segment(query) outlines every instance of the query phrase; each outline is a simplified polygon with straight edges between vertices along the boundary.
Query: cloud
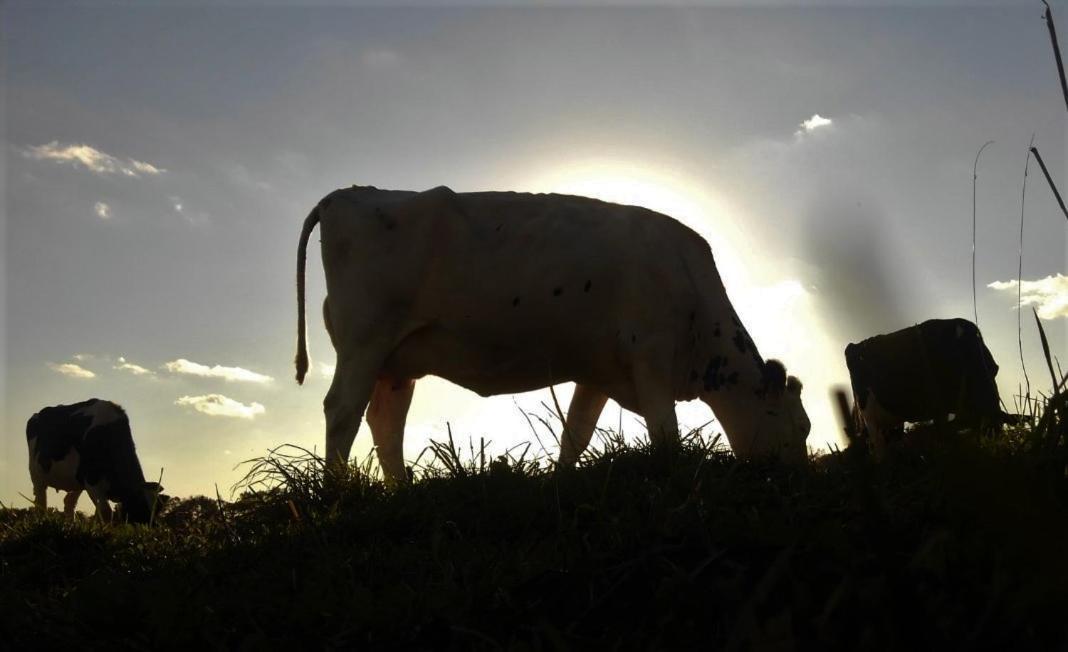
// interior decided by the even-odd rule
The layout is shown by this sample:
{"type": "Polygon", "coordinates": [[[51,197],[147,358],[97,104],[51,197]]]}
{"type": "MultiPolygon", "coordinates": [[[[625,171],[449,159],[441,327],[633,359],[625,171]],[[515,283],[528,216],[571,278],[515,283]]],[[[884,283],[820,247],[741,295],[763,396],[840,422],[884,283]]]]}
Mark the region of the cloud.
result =
{"type": "Polygon", "coordinates": [[[182,396],[175,401],[175,405],[191,407],[195,410],[209,416],[217,416],[250,419],[265,412],[264,405],[254,402],[247,405],[220,394],[210,394],[198,396],[182,396]]]}
{"type": "Polygon", "coordinates": [[[23,155],[34,160],[50,160],[62,164],[70,164],[76,167],[82,167],[96,174],[105,175],[119,175],[137,178],[143,175],[158,175],[166,171],[149,163],[132,159],[121,159],[84,144],[61,145],[57,140],[43,145],[30,146],[22,151],[23,155]]]}
{"type": "Polygon", "coordinates": [[[190,210],[189,206],[183,201],[181,197],[172,195],[168,197],[171,207],[175,213],[185,219],[188,224],[195,226],[202,226],[208,223],[210,219],[210,215],[204,211],[194,210],[190,210]]]}
{"type": "Polygon", "coordinates": [[[118,364],[113,367],[114,369],[128,372],[134,375],[141,376],[147,375],[150,376],[155,375],[150,370],[135,364],[129,362],[123,357],[118,357],[118,364]]]}
{"type": "Polygon", "coordinates": [[[104,202],[96,202],[94,206],[94,211],[96,215],[102,219],[107,220],[111,218],[112,214],[110,206],[104,202]]]}
{"type": "Polygon", "coordinates": [[[62,364],[48,363],[48,365],[53,371],[72,378],[87,379],[93,378],[97,375],[93,372],[73,363],[64,363],[62,364]]]}
{"type": "MultiPolygon", "coordinates": [[[[1022,305],[1037,305],[1037,312],[1040,318],[1050,320],[1060,317],[1068,318],[1068,276],[1059,273],[1055,276],[1048,276],[1042,279],[1032,281],[1024,280],[1019,291],[1022,305]]],[[[1002,291],[1017,290],[1017,280],[998,281],[988,284],[989,288],[1002,291]]]]}
{"type": "Polygon", "coordinates": [[[796,134],[800,135],[804,133],[810,133],[814,130],[830,126],[834,123],[831,119],[822,117],[817,113],[810,118],[803,121],[800,125],[801,129],[796,132],[796,134]]]}
{"type": "Polygon", "coordinates": [[[162,367],[171,373],[213,378],[219,378],[229,381],[235,381],[259,383],[267,383],[273,381],[271,377],[238,367],[228,367],[216,365],[211,367],[184,359],[179,359],[165,363],[162,367]]]}

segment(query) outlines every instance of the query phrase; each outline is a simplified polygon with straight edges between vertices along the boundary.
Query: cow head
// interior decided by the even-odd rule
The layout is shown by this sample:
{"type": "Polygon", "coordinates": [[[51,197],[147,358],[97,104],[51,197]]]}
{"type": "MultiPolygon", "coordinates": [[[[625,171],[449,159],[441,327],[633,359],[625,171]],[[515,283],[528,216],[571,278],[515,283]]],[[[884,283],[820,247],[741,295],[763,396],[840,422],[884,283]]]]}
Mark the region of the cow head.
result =
{"type": "Polygon", "coordinates": [[[135,490],[132,494],[120,500],[120,507],[116,514],[117,520],[122,521],[128,520],[132,523],[148,524],[152,519],[152,514],[160,511],[169,498],[162,493],[163,487],[157,482],[149,482],[145,481],[139,492],[135,490]]]}
{"type": "Polygon", "coordinates": [[[753,390],[753,400],[733,402],[730,410],[723,410],[721,420],[732,448],[739,458],[753,458],[773,456],[786,463],[803,464],[808,460],[806,441],[811,428],[811,423],[801,401],[802,384],[795,376],[787,376],[784,365],[776,360],[769,360],[763,365],[761,385],[753,390]]]}

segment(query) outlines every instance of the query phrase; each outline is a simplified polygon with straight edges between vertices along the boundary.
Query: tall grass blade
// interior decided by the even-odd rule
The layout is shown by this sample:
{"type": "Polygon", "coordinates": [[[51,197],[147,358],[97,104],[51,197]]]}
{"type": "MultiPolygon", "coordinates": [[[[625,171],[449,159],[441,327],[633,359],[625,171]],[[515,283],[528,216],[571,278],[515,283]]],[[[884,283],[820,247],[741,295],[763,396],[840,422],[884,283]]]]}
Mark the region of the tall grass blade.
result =
{"type": "Polygon", "coordinates": [[[1066,81],[1065,73],[1054,23],[1050,6],[1046,0],[1042,0],[1045,7],[1044,19],[1046,22],[1049,33],[1057,67],[1063,95],[1066,105],[1066,109],[1068,109],[1068,84],[1066,81]]]}
{"type": "Polygon", "coordinates": [[[1033,306],[1032,310],[1038,329],[1045,359],[1047,364],[1050,375],[1054,398],[1059,392],[1059,383],[1054,368],[1047,338],[1039,316],[1037,315],[1037,311],[1033,306]]]}
{"type": "Polygon", "coordinates": [[[1055,197],[1062,212],[1065,216],[1066,220],[1068,220],[1068,209],[1066,209],[1065,204],[1037,148],[1038,147],[1031,147],[1031,152],[1034,156],[1039,164],[1042,171],[1055,197]]]}
{"type": "Polygon", "coordinates": [[[1034,148],[1034,133],[1028,148],[1025,164],[1021,196],[1021,210],[1018,255],[1018,277],[1017,281],[1018,297],[1017,315],[1018,319],[1018,343],[1021,366],[1026,386],[1025,401],[1029,400],[1030,394],[1030,384],[1023,353],[1022,340],[1022,270],[1026,189],[1030,159],[1034,148]]]}
{"type": "Polygon", "coordinates": [[[979,323],[977,311],[976,290],[976,197],[977,175],[977,166],[979,158],[985,148],[995,141],[990,140],[983,144],[978,151],[973,164],[973,191],[972,230],[972,283],[973,305],[974,319],[977,327],[979,323]]]}

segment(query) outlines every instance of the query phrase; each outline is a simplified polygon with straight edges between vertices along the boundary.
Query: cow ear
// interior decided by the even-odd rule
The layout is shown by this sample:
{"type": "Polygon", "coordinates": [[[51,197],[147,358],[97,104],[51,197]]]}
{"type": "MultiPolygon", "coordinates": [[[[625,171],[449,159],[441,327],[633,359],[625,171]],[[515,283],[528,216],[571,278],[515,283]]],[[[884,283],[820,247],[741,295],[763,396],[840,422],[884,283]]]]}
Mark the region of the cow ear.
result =
{"type": "Polygon", "coordinates": [[[803,385],[799,378],[791,375],[787,377],[786,384],[786,390],[791,393],[800,396],[803,385]]]}
{"type": "Polygon", "coordinates": [[[770,359],[765,362],[763,373],[763,382],[766,390],[780,395],[786,386],[787,377],[785,367],[779,360],[770,359]]]}

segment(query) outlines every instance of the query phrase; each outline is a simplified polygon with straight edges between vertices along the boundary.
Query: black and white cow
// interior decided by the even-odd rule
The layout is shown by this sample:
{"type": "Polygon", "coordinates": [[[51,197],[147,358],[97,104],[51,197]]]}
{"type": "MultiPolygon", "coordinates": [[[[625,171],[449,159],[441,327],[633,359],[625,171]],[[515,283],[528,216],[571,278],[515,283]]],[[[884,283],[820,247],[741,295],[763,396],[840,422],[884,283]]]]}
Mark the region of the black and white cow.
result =
{"type": "Polygon", "coordinates": [[[67,492],[64,500],[65,514],[72,517],[81,491],[87,490],[101,517],[110,521],[112,513],[109,501],[119,502],[131,522],[149,523],[153,505],[161,488],[158,483],[146,481],[136,453],[127,415],[120,406],[112,402],[95,398],[80,403],[47,407],[32,416],[27,423],[27,440],[29,452],[29,468],[36,506],[43,511],[47,506],[46,492],[49,486],[67,492]]]}
{"type": "Polygon", "coordinates": [[[876,455],[883,454],[888,436],[901,433],[904,422],[949,421],[962,428],[993,426],[1004,422],[1006,415],[1002,412],[995,377],[999,369],[974,323],[963,319],[934,319],[895,332],[875,336],[846,347],[845,356],[850,375],[859,429],[867,432],[876,455]]]}

